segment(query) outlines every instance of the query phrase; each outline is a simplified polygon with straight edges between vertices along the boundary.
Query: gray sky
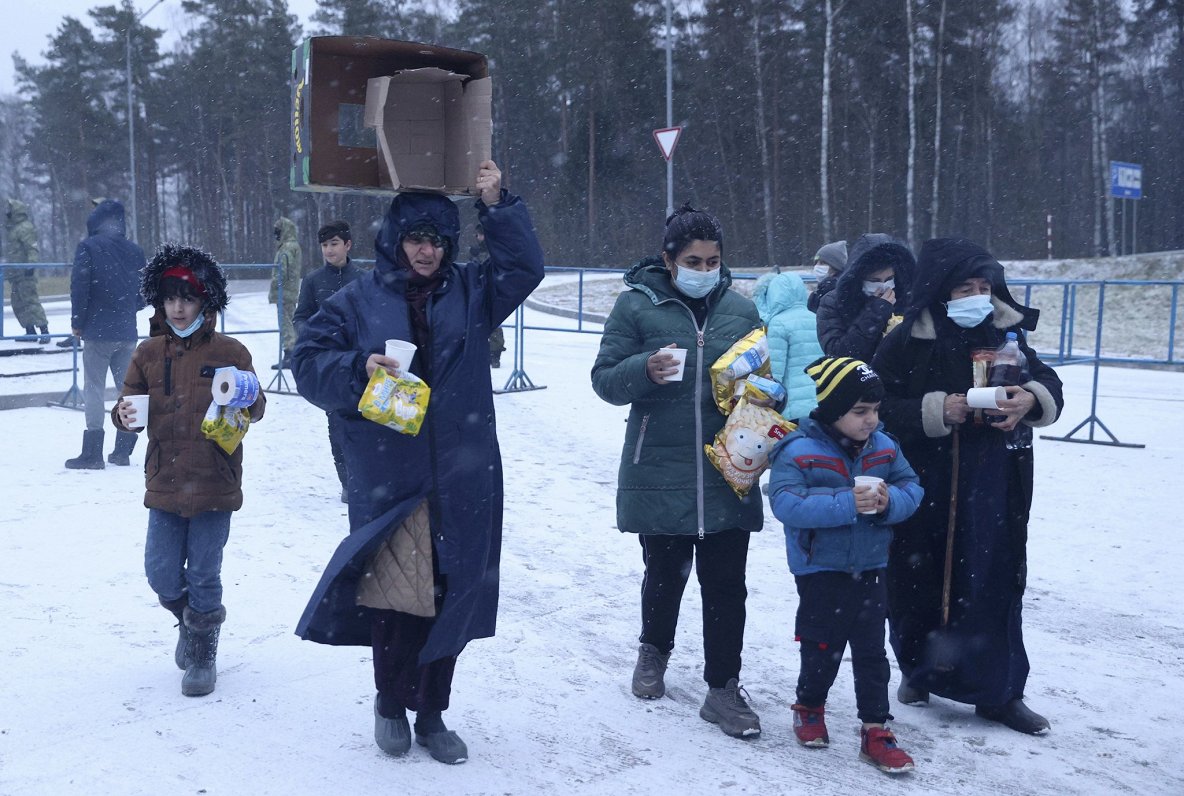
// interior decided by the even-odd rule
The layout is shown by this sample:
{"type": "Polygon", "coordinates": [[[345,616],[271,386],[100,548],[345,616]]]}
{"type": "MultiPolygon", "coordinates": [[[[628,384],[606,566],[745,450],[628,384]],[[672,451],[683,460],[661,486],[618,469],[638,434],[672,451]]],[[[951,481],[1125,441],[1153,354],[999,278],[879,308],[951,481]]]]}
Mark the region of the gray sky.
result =
{"type": "MultiPolygon", "coordinates": [[[[75,16],[90,28],[92,20],[86,12],[92,8],[107,5],[117,5],[121,0],[0,0],[0,14],[4,18],[0,29],[0,95],[13,94],[16,90],[12,53],[17,52],[29,62],[43,63],[42,53],[48,49],[49,38],[54,34],[65,16],[75,16]]],[[[166,29],[161,48],[167,52],[190,23],[182,12],[180,0],[165,0],[160,6],[152,10],[144,20],[145,24],[166,29]]],[[[317,6],[315,0],[288,0],[289,8],[307,29],[309,18],[317,6]]],[[[142,11],[151,7],[153,0],[134,0],[134,5],[142,11]]]]}

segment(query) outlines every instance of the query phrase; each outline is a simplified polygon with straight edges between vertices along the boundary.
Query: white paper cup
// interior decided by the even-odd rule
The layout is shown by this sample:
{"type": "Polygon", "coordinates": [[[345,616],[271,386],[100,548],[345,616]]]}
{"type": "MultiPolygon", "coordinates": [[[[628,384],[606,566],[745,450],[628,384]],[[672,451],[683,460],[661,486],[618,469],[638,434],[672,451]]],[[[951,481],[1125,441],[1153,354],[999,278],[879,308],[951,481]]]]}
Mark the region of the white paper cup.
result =
{"type": "MultiPolygon", "coordinates": [[[[854,477],[855,487],[855,491],[861,491],[862,486],[873,490],[878,489],[878,485],[885,480],[875,476],[867,476],[861,475],[854,477]]],[[[860,512],[866,514],[876,514],[876,509],[860,512]]]]}
{"type": "Polygon", "coordinates": [[[122,399],[130,403],[135,414],[134,424],[128,426],[129,429],[134,430],[145,428],[148,422],[149,408],[149,395],[145,394],[138,394],[136,395],[126,395],[122,399]]]}
{"type": "Polygon", "coordinates": [[[410,372],[410,368],[417,346],[413,343],[397,339],[389,339],[385,341],[385,355],[397,361],[401,370],[405,372],[410,372]]]}
{"type": "Polygon", "coordinates": [[[999,409],[998,402],[1007,398],[1006,388],[1001,387],[978,387],[969,389],[966,395],[968,404],[971,408],[980,409],[999,409]]]}
{"type": "Polygon", "coordinates": [[[665,378],[667,382],[683,381],[685,367],[685,363],[688,351],[683,348],[666,348],[661,351],[669,354],[675,358],[678,369],[676,373],[665,378]]]}

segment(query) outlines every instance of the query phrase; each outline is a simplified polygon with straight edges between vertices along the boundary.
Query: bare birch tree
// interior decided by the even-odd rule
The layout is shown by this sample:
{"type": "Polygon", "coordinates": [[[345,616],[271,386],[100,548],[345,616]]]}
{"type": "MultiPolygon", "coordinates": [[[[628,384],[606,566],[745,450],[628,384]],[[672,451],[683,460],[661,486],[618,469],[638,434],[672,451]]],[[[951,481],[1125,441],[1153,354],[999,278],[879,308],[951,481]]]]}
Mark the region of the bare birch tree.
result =
{"type": "Polygon", "coordinates": [[[755,1],[752,5],[751,25],[752,29],[751,38],[753,53],[755,85],[757,137],[761,164],[764,222],[767,265],[771,266],[775,263],[774,248],[774,223],[770,180],[772,168],[769,156],[768,149],[762,67],[762,47],[760,39],[760,5],[755,1]]]}
{"type": "Polygon", "coordinates": [[[939,13],[938,32],[935,48],[935,107],[933,141],[933,168],[930,210],[930,238],[936,238],[938,234],[938,222],[940,207],[941,143],[943,120],[943,88],[942,81],[945,56],[944,49],[944,40],[946,13],[946,0],[942,0],[939,13]]]}
{"type": "Polygon", "coordinates": [[[916,86],[915,63],[915,34],[912,10],[912,0],[905,0],[908,52],[908,76],[907,95],[909,134],[909,142],[907,158],[906,191],[906,240],[910,248],[915,248],[916,243],[915,226],[915,168],[916,146],[916,107],[915,96],[916,86]]]}

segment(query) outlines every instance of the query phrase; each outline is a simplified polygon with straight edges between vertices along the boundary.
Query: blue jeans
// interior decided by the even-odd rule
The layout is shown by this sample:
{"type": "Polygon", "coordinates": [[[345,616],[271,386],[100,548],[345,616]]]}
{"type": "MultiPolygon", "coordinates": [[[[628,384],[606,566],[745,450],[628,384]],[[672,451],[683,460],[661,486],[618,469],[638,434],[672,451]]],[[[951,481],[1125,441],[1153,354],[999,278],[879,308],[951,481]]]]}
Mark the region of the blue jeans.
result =
{"type": "Polygon", "coordinates": [[[208,511],[187,519],[176,514],[158,509],[150,509],[145,552],[145,571],[151,587],[163,601],[177,600],[188,593],[188,604],[193,611],[206,613],[218,610],[222,604],[222,587],[220,575],[224,547],[228,539],[231,515],[230,511],[208,511]]]}

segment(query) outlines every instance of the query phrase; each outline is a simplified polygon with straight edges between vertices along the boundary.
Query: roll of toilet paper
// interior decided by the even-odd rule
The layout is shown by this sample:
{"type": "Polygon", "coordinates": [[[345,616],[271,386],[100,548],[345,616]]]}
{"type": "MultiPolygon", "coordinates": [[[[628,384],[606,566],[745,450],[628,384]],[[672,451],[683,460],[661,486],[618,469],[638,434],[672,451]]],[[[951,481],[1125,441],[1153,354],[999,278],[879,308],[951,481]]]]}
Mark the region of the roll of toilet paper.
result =
{"type": "Polygon", "coordinates": [[[251,406],[258,397],[260,386],[257,376],[252,371],[243,371],[231,366],[217,369],[212,382],[212,394],[214,402],[219,405],[235,408],[243,408],[251,406]]]}

